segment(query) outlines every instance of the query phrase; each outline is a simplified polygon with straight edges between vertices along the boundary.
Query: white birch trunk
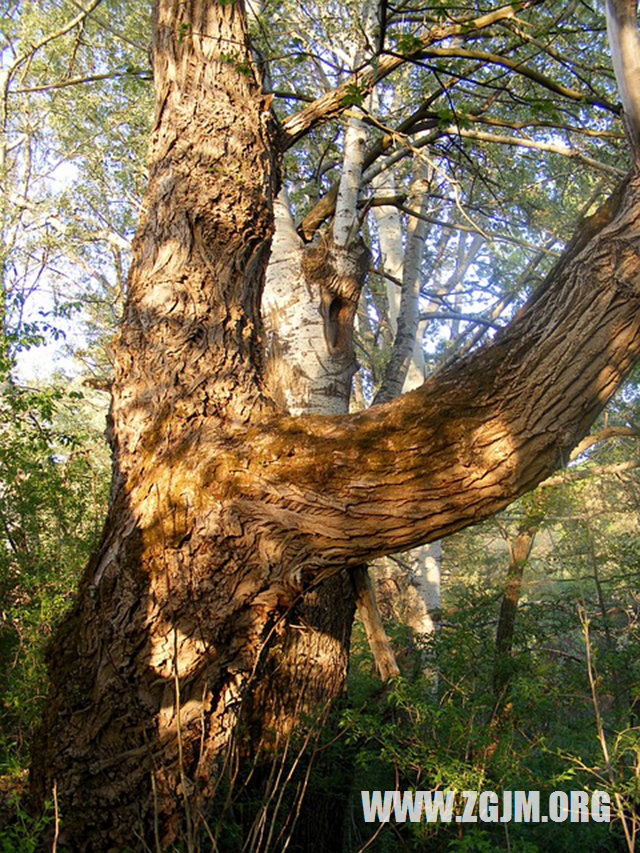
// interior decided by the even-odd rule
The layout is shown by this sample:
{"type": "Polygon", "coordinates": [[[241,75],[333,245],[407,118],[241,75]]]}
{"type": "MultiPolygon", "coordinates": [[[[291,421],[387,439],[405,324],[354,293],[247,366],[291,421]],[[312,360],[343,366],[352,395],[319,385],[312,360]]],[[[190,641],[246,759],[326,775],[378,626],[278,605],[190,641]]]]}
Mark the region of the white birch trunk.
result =
{"type": "MultiPolygon", "coordinates": [[[[305,249],[295,229],[286,194],[282,189],[275,204],[275,231],[263,297],[263,313],[268,339],[268,364],[267,375],[271,393],[293,413],[340,414],[348,411],[353,370],[351,359],[327,343],[326,326],[322,285],[305,274],[303,261],[305,249]]],[[[351,570],[358,610],[366,632],[380,676],[384,680],[399,675],[399,670],[390,643],[385,633],[366,567],[351,570]]],[[[348,261],[350,251],[345,247],[342,252],[348,261]]],[[[360,252],[359,244],[354,251],[360,252]]]]}
{"type": "MultiPolygon", "coordinates": [[[[366,128],[362,120],[363,111],[355,105],[350,111],[344,138],[344,150],[342,168],[336,202],[333,227],[333,241],[336,246],[346,249],[355,235],[355,227],[357,219],[357,204],[362,182],[362,173],[367,135],[366,128]]],[[[369,43],[374,43],[376,30],[378,23],[378,11],[379,3],[364,0],[361,11],[361,17],[363,29],[369,43]]],[[[358,67],[363,58],[357,47],[353,48],[351,59],[352,72],[358,67]]],[[[375,92],[371,92],[369,101],[371,105],[375,99],[375,92]]]]}
{"type": "Polygon", "coordinates": [[[384,558],[373,563],[377,599],[383,616],[389,616],[411,628],[418,642],[431,636],[439,629],[441,602],[441,573],[442,549],[440,540],[407,552],[395,558],[384,558]]]}
{"type": "Polygon", "coordinates": [[[286,194],[283,189],[275,202],[275,231],[263,298],[263,312],[268,344],[268,381],[272,395],[293,414],[309,413],[338,414],[347,412],[348,408],[353,367],[347,367],[341,355],[329,352],[326,344],[323,320],[320,309],[322,298],[316,282],[306,280],[302,267],[302,261],[305,249],[295,229],[286,194]]]}
{"type": "Polygon", "coordinates": [[[608,35],[613,65],[620,96],[623,104],[628,134],[636,163],[640,158],[640,36],[638,32],[637,11],[637,0],[606,0],[605,4],[608,35]]]}
{"type": "Polygon", "coordinates": [[[361,186],[362,170],[367,136],[365,127],[358,114],[350,115],[344,138],[344,154],[343,163],[336,203],[333,231],[334,244],[339,247],[346,248],[354,236],[355,226],[357,215],[357,203],[361,186]]]}
{"type": "MultiPolygon", "coordinates": [[[[390,322],[394,338],[393,348],[381,386],[376,395],[374,403],[383,402],[420,385],[424,380],[424,361],[419,324],[420,303],[421,265],[428,223],[416,217],[408,217],[406,246],[402,254],[402,243],[400,217],[396,208],[374,207],[383,257],[393,259],[393,266],[397,273],[401,268],[401,275],[394,275],[403,282],[400,295],[391,283],[387,285],[390,309],[390,322]]],[[[422,215],[426,213],[427,198],[426,185],[420,164],[416,163],[417,174],[411,184],[408,206],[422,215]]],[[[377,191],[389,192],[395,190],[391,177],[380,175],[373,181],[377,191]]],[[[394,276],[390,269],[384,270],[394,276]]]]}
{"type": "MultiPolygon", "coordinates": [[[[421,331],[417,319],[419,308],[420,269],[426,234],[426,223],[413,217],[409,220],[406,251],[403,246],[402,222],[398,209],[389,205],[372,208],[377,227],[383,271],[402,283],[402,293],[392,281],[387,283],[390,324],[396,344],[399,320],[412,324],[415,330],[411,344],[406,340],[402,343],[408,363],[401,391],[409,391],[423,383],[425,376],[425,368],[421,331]]],[[[441,603],[440,579],[441,565],[441,546],[438,541],[406,553],[400,558],[401,566],[389,558],[375,562],[375,575],[379,601],[383,611],[409,626],[418,639],[430,636],[438,628],[441,603]]],[[[381,173],[372,179],[376,194],[394,196],[396,188],[392,173],[381,173]]],[[[410,207],[424,212],[426,201],[423,182],[420,178],[412,182],[410,207]]]]}

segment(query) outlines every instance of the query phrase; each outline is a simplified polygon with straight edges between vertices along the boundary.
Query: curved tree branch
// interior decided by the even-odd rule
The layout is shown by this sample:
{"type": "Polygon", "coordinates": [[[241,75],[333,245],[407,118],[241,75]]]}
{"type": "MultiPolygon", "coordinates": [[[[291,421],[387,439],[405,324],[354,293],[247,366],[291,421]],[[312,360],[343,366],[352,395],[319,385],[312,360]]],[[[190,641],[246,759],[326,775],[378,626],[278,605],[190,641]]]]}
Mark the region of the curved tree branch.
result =
{"type": "Polygon", "coordinates": [[[231,503],[257,539],[286,541],[287,563],[325,572],[428,542],[485,518],[531,488],[563,464],[640,354],[640,248],[636,231],[640,223],[640,179],[635,178],[586,223],[541,288],[495,341],[428,380],[420,389],[359,414],[340,418],[279,418],[251,429],[239,446],[251,448],[258,479],[233,474],[228,484],[231,503]]]}

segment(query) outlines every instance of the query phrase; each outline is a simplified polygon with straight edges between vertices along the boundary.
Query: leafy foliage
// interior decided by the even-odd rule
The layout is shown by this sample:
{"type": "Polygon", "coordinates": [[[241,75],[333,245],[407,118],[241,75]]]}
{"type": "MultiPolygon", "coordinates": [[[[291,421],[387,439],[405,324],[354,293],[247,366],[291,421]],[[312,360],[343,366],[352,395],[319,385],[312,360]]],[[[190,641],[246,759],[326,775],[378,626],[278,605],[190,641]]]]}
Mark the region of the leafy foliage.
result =
{"type": "Polygon", "coordinates": [[[68,605],[79,574],[86,563],[99,532],[105,507],[108,466],[106,448],[99,428],[101,407],[78,391],[52,386],[42,389],[25,389],[7,383],[0,397],[2,436],[0,443],[0,524],[3,532],[0,549],[0,598],[2,602],[2,621],[0,625],[0,665],[5,675],[0,693],[3,764],[21,763],[26,757],[31,730],[36,721],[45,690],[42,649],[57,620],[68,605]]]}
{"type": "Polygon", "coordinates": [[[363,823],[359,790],[541,790],[541,801],[554,790],[603,789],[623,795],[628,820],[639,821],[637,697],[640,683],[637,651],[640,627],[637,620],[640,549],[633,496],[636,486],[635,473],[612,510],[608,489],[620,486],[607,480],[558,488],[542,518],[538,543],[526,568],[526,582],[518,613],[508,696],[496,695],[493,674],[496,663],[495,632],[507,556],[498,527],[521,522],[522,512],[537,510],[535,494],[496,522],[454,536],[446,542],[444,564],[446,575],[442,628],[421,652],[420,663],[428,669],[423,679],[400,678],[382,693],[373,676],[373,662],[363,637],[359,634],[352,659],[351,708],[343,717],[346,736],[357,744],[352,814],[354,849],[376,835],[368,849],[383,851],[408,850],[574,850],[577,843],[590,850],[618,850],[623,840],[620,824],[613,813],[613,833],[606,824],[542,824],[476,825],[411,823],[367,826],[363,823]],[[593,498],[605,508],[596,515],[597,533],[605,533],[594,565],[575,540],[576,525],[587,526],[593,498]],[[590,691],[580,606],[588,610],[590,621],[590,649],[597,667],[595,704],[590,691]],[[605,759],[597,735],[595,708],[604,717],[610,763],[605,759]]]}

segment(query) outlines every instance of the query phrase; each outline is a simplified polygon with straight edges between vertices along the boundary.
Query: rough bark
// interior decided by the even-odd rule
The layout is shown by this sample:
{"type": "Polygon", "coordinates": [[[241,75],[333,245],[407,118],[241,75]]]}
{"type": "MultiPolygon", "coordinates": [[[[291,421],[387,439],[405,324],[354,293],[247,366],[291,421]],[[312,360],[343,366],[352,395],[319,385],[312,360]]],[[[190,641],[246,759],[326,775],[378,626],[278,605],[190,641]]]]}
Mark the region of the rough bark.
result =
{"type": "Polygon", "coordinates": [[[272,119],[252,69],[241,5],[159,0],[154,9],[155,122],[149,148],[149,183],[134,247],[125,314],[116,344],[116,373],[111,414],[114,467],[111,502],[102,542],[83,579],[76,603],[50,648],[51,694],[34,753],[32,784],[37,799],[49,795],[55,782],[65,820],[63,841],[73,850],[123,849],[140,838],[167,843],[180,834],[192,839],[238,714],[241,685],[250,679],[258,655],[280,613],[279,594],[269,589],[248,544],[236,551],[232,543],[241,536],[239,518],[225,509],[221,445],[245,434],[248,419],[273,410],[261,387],[262,349],[259,303],[272,228],[272,204],[278,181],[272,119]],[[210,440],[202,434],[205,423],[219,436],[210,440]],[[238,46],[231,59],[229,45],[238,46]]]}
{"type": "Polygon", "coordinates": [[[546,283],[495,342],[449,368],[410,394],[357,415],[293,417],[280,413],[265,394],[259,308],[278,181],[270,118],[253,72],[240,3],[158,0],[154,15],[155,124],[150,147],[149,184],[135,246],[125,313],[117,343],[112,415],[114,474],[111,504],[102,542],[82,581],[73,610],[60,629],[50,649],[51,690],[33,757],[32,789],[40,801],[56,785],[66,845],[75,851],[125,849],[142,836],[150,847],[193,836],[209,814],[240,708],[281,617],[313,583],[379,555],[394,553],[437,538],[492,514],[559,466],[624,378],[640,353],[640,181],[635,175],[602,215],[585,228],[546,283]],[[229,44],[237,45],[237,60],[229,61],[229,44]]]}

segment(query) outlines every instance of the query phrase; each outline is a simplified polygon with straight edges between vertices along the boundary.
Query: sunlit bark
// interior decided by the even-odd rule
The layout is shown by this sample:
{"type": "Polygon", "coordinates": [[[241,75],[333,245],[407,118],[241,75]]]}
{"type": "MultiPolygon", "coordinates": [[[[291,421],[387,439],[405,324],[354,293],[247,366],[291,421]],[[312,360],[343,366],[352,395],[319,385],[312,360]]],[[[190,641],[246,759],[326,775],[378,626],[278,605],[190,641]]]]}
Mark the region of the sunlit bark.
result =
{"type": "Polygon", "coordinates": [[[281,618],[313,583],[378,556],[405,550],[486,518],[560,466],[636,361],[640,350],[640,180],[635,174],[611,203],[583,228],[544,285],[495,341],[402,397],[356,415],[294,417],[280,411],[265,390],[260,302],[279,183],[271,114],[252,67],[241,3],[157,1],[154,17],[155,122],[150,146],[149,183],[134,249],[125,314],[117,341],[111,429],[114,448],[114,474],[110,508],[101,544],[82,581],[76,601],[50,648],[51,688],[33,759],[32,788],[37,799],[50,795],[54,784],[64,821],[64,844],[74,850],[126,849],[140,837],[152,848],[194,836],[210,812],[244,697],[253,689],[261,657],[272,641],[281,618]],[[237,44],[237,55],[229,62],[228,44],[237,44]]]}

